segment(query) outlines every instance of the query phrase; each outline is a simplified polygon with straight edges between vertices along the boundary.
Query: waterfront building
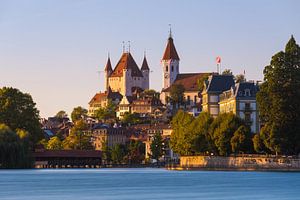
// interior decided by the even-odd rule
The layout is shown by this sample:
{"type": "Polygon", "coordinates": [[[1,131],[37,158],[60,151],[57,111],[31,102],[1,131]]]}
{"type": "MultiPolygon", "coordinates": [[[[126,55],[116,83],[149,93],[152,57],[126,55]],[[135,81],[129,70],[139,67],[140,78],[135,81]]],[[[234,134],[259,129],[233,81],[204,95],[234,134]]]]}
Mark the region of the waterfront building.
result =
{"type": "Polygon", "coordinates": [[[162,136],[164,149],[163,157],[162,157],[165,161],[176,160],[179,158],[179,155],[175,154],[169,145],[171,135],[173,131],[173,130],[169,124],[154,124],[156,125],[151,125],[148,127],[147,128],[147,140],[143,143],[145,143],[145,158],[148,159],[149,159],[152,152],[151,151],[151,145],[155,134],[159,134],[162,136]]]}
{"type": "Polygon", "coordinates": [[[221,94],[220,95],[219,108],[220,106],[220,113],[229,113],[229,112],[233,113],[238,116],[245,121],[246,124],[251,128],[251,132],[254,133],[258,133],[259,131],[259,120],[257,104],[256,99],[256,95],[258,91],[258,85],[253,82],[240,82],[232,86],[229,90],[225,91],[221,94]]]}
{"type": "Polygon", "coordinates": [[[219,95],[228,90],[235,84],[234,79],[232,75],[225,75],[213,74],[209,76],[208,80],[204,82],[204,87],[202,93],[202,108],[204,112],[207,112],[214,117],[217,117],[220,111],[220,107],[219,103],[220,99],[219,95]]]}
{"type": "Polygon", "coordinates": [[[125,144],[128,140],[129,142],[130,135],[130,131],[127,129],[123,127],[111,127],[107,125],[103,124],[100,124],[93,127],[92,132],[92,141],[93,145],[95,148],[95,150],[103,150],[104,145],[107,147],[112,148],[114,145],[119,144],[125,144]]]}

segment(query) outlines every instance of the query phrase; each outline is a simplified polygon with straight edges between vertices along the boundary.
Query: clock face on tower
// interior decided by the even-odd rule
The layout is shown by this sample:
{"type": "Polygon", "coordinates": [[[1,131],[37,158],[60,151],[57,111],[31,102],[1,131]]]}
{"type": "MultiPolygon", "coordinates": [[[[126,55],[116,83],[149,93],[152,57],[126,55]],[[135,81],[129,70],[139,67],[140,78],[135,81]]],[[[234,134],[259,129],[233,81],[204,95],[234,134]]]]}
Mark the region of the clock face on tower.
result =
{"type": "Polygon", "coordinates": [[[167,73],[165,73],[164,76],[166,79],[169,78],[169,74],[167,73]]]}

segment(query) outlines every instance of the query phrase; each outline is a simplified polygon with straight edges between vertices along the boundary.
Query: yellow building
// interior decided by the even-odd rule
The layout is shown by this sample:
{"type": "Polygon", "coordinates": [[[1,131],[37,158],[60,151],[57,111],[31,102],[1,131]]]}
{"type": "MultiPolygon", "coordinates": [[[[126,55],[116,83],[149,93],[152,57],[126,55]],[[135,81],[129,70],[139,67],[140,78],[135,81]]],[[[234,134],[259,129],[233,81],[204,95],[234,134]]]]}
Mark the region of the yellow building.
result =
{"type": "Polygon", "coordinates": [[[103,145],[105,145],[110,148],[117,144],[124,144],[129,140],[128,131],[127,129],[121,127],[115,128],[109,127],[105,125],[100,125],[94,128],[93,127],[92,135],[93,141],[93,145],[95,148],[95,150],[103,150],[103,145]]]}
{"type": "Polygon", "coordinates": [[[108,87],[108,91],[97,93],[94,96],[90,101],[89,104],[88,112],[88,116],[94,116],[96,110],[97,110],[100,108],[105,108],[108,104],[109,101],[113,101],[111,102],[117,105],[121,100],[122,99],[122,95],[120,93],[116,92],[111,92],[113,91],[109,88],[108,87]]]}
{"type": "Polygon", "coordinates": [[[202,92],[202,109],[204,112],[208,112],[210,114],[214,117],[217,117],[220,111],[219,102],[220,101],[219,96],[222,92],[229,90],[234,84],[234,80],[232,75],[226,75],[212,74],[204,84],[204,88],[202,92]]]}
{"type": "Polygon", "coordinates": [[[237,83],[228,90],[223,92],[220,96],[219,106],[220,108],[220,113],[227,113],[231,112],[238,116],[246,122],[246,124],[250,126],[251,130],[251,132],[256,133],[260,132],[259,131],[259,121],[258,110],[256,100],[256,94],[258,91],[258,86],[252,82],[240,82],[242,83],[237,83]]]}

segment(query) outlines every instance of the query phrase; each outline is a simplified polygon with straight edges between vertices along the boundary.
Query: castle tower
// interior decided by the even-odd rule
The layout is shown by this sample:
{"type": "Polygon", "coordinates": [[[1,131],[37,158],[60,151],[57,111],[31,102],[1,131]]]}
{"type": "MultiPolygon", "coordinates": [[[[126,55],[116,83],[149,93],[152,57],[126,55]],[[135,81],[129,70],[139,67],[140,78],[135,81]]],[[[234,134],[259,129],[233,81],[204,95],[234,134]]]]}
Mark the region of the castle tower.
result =
{"type": "Polygon", "coordinates": [[[163,89],[170,87],[175,80],[177,76],[179,73],[179,62],[180,60],[175,47],[172,36],[171,31],[170,29],[170,34],[168,40],[168,41],[161,63],[163,70],[163,89]]]}
{"type": "Polygon", "coordinates": [[[147,62],[146,55],[144,55],[144,58],[142,64],[141,71],[143,75],[143,78],[142,87],[144,90],[149,89],[149,76],[150,70],[147,62]]]}
{"type": "Polygon", "coordinates": [[[108,59],[104,70],[105,72],[105,87],[106,91],[108,91],[109,85],[109,78],[112,72],[113,72],[110,59],[110,56],[108,56],[108,59]]]}

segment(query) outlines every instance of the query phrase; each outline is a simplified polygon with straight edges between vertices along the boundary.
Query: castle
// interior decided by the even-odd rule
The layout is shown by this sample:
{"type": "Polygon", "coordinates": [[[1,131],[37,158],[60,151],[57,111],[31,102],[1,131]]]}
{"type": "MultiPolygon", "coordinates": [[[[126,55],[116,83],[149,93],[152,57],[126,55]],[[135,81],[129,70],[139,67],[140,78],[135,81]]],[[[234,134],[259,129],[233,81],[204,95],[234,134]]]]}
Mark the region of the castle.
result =
{"type": "Polygon", "coordinates": [[[145,55],[143,61],[141,68],[139,68],[130,52],[123,52],[121,57],[114,69],[112,69],[110,58],[109,57],[106,65],[105,70],[106,91],[110,90],[113,92],[119,92],[123,96],[132,96],[132,92],[136,89],[144,90],[149,89],[149,72],[150,72],[146,57],[145,55]]]}

